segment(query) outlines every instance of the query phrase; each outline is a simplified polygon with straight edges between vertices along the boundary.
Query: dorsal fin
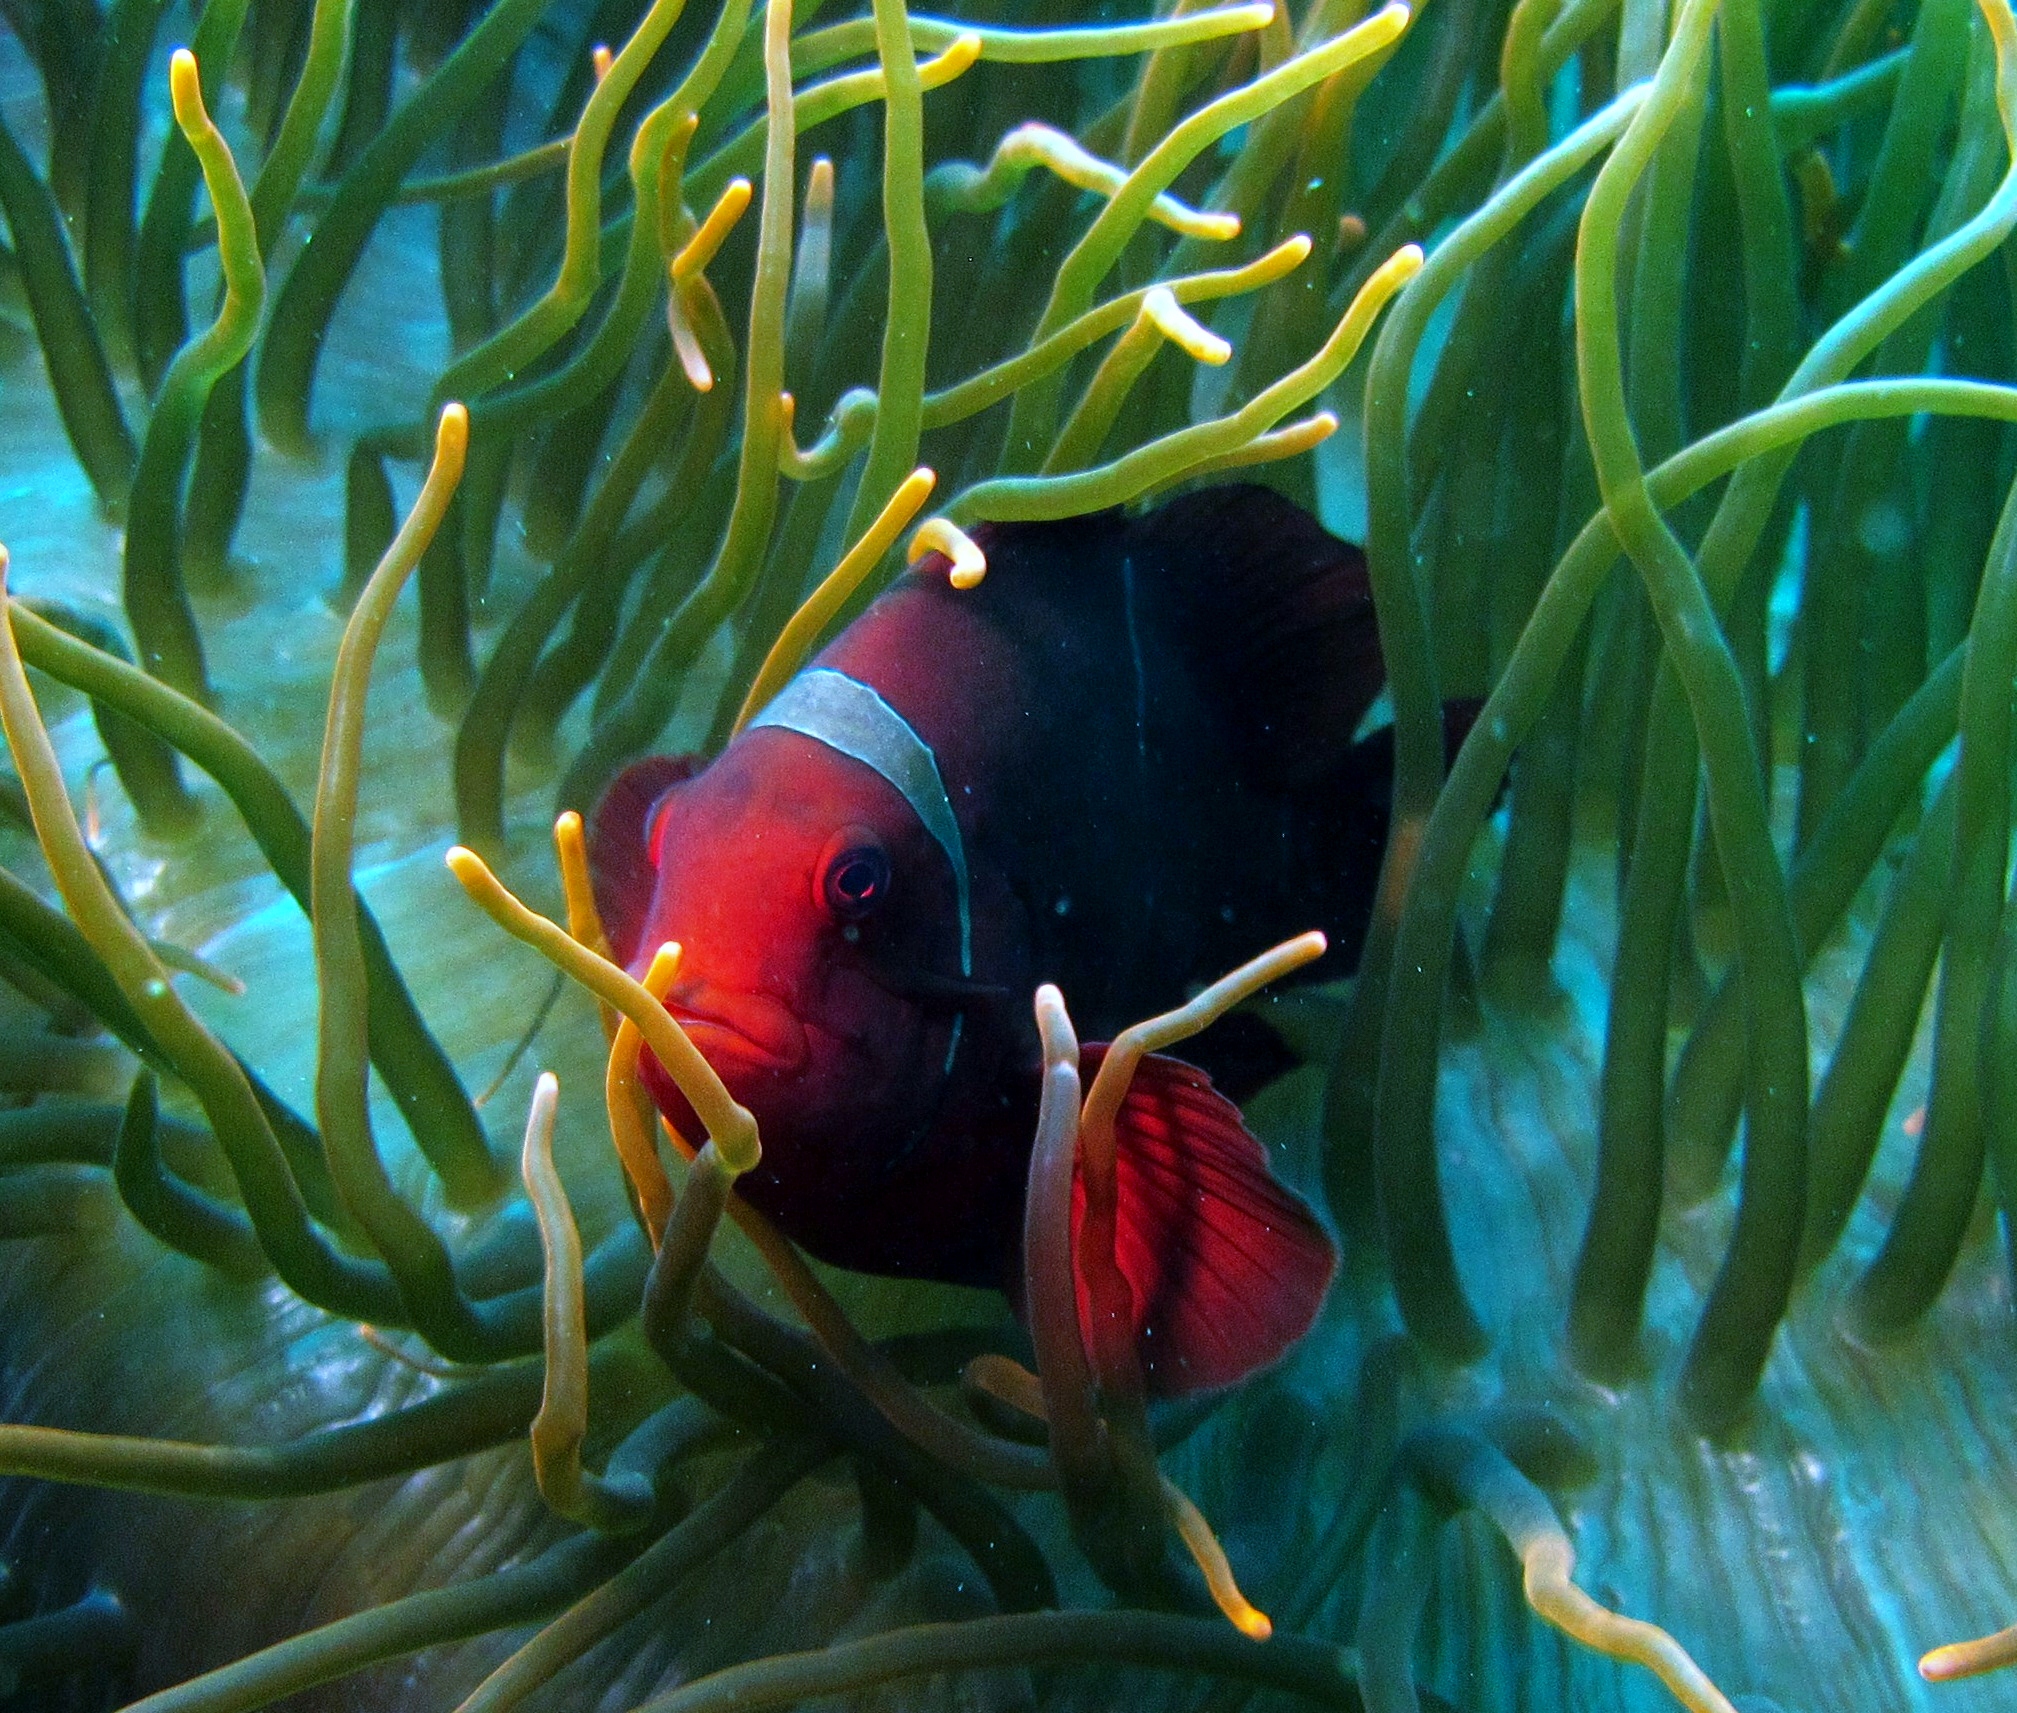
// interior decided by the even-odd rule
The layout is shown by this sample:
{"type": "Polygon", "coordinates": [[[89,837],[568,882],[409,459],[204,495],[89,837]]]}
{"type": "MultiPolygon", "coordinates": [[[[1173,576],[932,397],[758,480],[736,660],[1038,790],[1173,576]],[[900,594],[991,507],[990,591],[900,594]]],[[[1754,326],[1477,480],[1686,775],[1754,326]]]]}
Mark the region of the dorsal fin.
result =
{"type": "Polygon", "coordinates": [[[656,887],[657,869],[647,845],[647,822],[652,810],[666,790],[697,773],[706,759],[694,754],[649,756],[623,769],[606,790],[588,823],[587,844],[591,881],[598,911],[615,960],[627,965],[634,955],[656,887]]]}
{"type": "Polygon", "coordinates": [[[1199,681],[1220,712],[1238,765],[1264,789],[1286,792],[1311,784],[1340,762],[1385,680],[1369,580],[1361,550],[1331,535],[1303,508],[1262,486],[1243,484],[1202,488],[1172,500],[1132,522],[1128,546],[1144,598],[1165,632],[1194,665],[1199,681]]]}

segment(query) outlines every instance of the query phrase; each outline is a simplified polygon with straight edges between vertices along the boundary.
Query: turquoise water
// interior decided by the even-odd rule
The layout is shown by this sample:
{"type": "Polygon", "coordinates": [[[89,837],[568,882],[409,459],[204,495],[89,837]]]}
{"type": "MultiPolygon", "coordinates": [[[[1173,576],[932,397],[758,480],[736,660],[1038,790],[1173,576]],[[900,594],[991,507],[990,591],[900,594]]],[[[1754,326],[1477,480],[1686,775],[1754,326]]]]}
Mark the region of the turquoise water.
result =
{"type": "MultiPolygon", "coordinates": [[[[1678,1375],[1734,1220],[1736,1167],[1701,1206],[1664,1208],[1637,1361],[1614,1388],[1578,1375],[1563,1330],[1592,1184],[1617,929],[1614,779],[1584,780],[1559,935],[1545,970],[1459,989],[1446,1010],[1434,1139],[1459,1275],[1490,1336],[1487,1356],[1455,1366],[1408,1342],[1365,1208],[1338,1208],[1346,1262],[1316,1329],[1285,1363],[1203,1410],[1171,1415],[1162,1467],[1212,1523],[1243,1589],[1287,1634],[1355,1648],[1368,1703],[1406,1707],[1405,1661],[1422,1689],[1463,1710],[1673,1706],[1653,1674],[1580,1649],[1525,1609],[1518,1560],[1477,1510],[1446,1518],[1418,1471],[1427,1432],[1484,1425],[1530,1454],[1540,1411],[1553,1444],[1527,1457],[1576,1550],[1576,1581],[1602,1604],[1663,1627],[1744,1711],[1999,1706],[2005,1680],[1928,1687],[1913,1668],[1920,1653],[2017,1616],[2009,1277],[1989,1195],[1978,1201],[1951,1283],[1909,1334],[1872,1348],[1846,1330],[1844,1300],[1896,1211],[1929,1087],[1931,1007],[1885,1118],[1874,1172],[1841,1246],[1795,1299],[1747,1414],[1714,1440],[1697,1435],[1677,1404],[1678,1375]]],[[[315,1497],[206,1501],[20,1478],[0,1486],[0,1692],[4,1712],[119,1706],[426,1589],[477,1585],[578,1534],[543,1502],[518,1425],[488,1448],[315,1497]],[[31,1623],[97,1590],[118,1598],[126,1618],[65,1652],[33,1654],[31,1623]]],[[[272,1281],[237,1283],[150,1238],[94,1166],[66,1228],[0,1243],[0,1421],[218,1445],[271,1446],[459,1394],[474,1379],[396,1329],[372,1338],[272,1281]]],[[[397,608],[372,680],[355,876],[442,1047],[481,1107],[494,1154],[513,1163],[537,1069],[560,1076],[559,1164],[588,1245],[629,1225],[599,1095],[605,1050],[592,1005],[569,989],[521,1056],[515,1048],[548,993],[547,967],[473,908],[441,861],[459,828],[451,775],[456,727],[429,706],[413,594],[397,608]]],[[[342,614],[346,456],[357,434],[421,416],[452,349],[431,211],[398,209],[376,230],[321,350],[307,457],[260,447],[228,583],[195,592],[220,713],[309,804],[342,614]]],[[[875,1531],[849,1463],[829,1461],[536,1691],[525,1706],[622,1709],[743,1662],[996,1611],[1002,1586],[932,1517],[904,1551],[875,1531]]],[[[302,1112],[313,1111],[317,999],[307,925],[213,786],[195,837],[150,838],[107,771],[81,699],[36,680],[75,804],[92,807],[97,852],[142,926],[237,978],[242,995],[176,978],[202,1020],[302,1112]]],[[[119,624],[121,535],[66,443],[25,309],[11,301],[0,369],[0,524],[16,596],[60,598],[119,624]]],[[[1091,1664],[930,1676],[853,1694],[857,1706],[1231,1705],[1243,1691],[1173,1650],[1170,1672],[1127,1672],[1098,1650],[1091,1664]]],[[[878,128],[842,119],[817,136],[839,164],[840,249],[868,309],[836,301],[807,399],[876,378],[878,128]]],[[[929,105],[928,161],[985,149],[1034,104],[1115,155],[1120,71],[1044,87],[1035,73],[983,66],[929,105]]],[[[1324,1076],[1350,1009],[1342,992],[1300,993],[1269,1013],[1306,1061],[1247,1107],[1280,1173],[1322,1202],[1324,1076]]],[[[536,1635],[522,1616],[383,1660],[284,1705],[450,1710],[536,1635]]],[[[1056,254],[1027,247],[1030,223],[1090,220],[1085,203],[1030,194],[970,243],[943,241],[938,316],[951,292],[1026,330],[1056,254]]],[[[537,1237],[517,1186],[478,1210],[449,1208],[383,1089],[374,1087],[374,1127],[393,1179],[458,1254],[488,1248],[500,1284],[540,1279],[537,1237]]],[[[545,832],[558,771],[599,717],[581,697],[546,755],[514,756],[507,771],[505,877],[540,909],[560,908],[545,832]]],[[[831,1288],[872,1337],[954,1327],[1021,1349],[999,1296],[826,1273],[831,1288]]],[[[1437,663],[1449,690],[1487,688],[1520,616],[1492,577],[1434,573],[1437,663]]],[[[1817,1078],[1828,1063],[1902,840],[1862,890],[1806,978],[1809,1057],[1817,1078]]],[[[631,1318],[602,1341],[589,1419],[588,1467],[676,1391],[631,1318]]],[[[1341,528],[1364,511],[1362,364],[1319,396],[1346,429],[1276,476],[1341,528]]],[[[525,533],[520,468],[470,634],[484,661],[552,557],[525,533]]],[[[999,1494],[1073,1609],[1135,1604],[1102,1586],[1052,1494],[999,1494]]],[[[6,1020],[33,1067],[10,1097],[122,1099],[134,1061],[100,1053],[83,1088],[65,1086],[39,1010],[8,994],[6,1020]]],[[[654,748],[701,743],[739,666],[735,634],[721,628],[692,653],[654,748]]],[[[1368,194],[1434,67],[1410,40],[1360,115],[1358,188],[1368,194]]],[[[1119,420],[1108,454],[1220,403],[1162,356],[1119,420]]],[[[47,118],[19,37],[0,35],[0,111],[40,162],[47,118]]],[[[1501,809],[1474,851],[1457,918],[1468,945],[1483,944],[1512,809],[1501,809]]],[[[719,1494],[763,1431],[749,1426],[686,1457],[676,1477],[691,1501],[719,1494]]],[[[1628,695],[1593,667],[1584,717],[1594,777],[1628,695]]],[[[789,1312],[760,1257],[725,1228],[715,1258],[759,1303],[789,1312]]],[[[1240,346],[1227,396],[1257,391],[1266,313],[1216,320],[1240,346]]],[[[742,338],[754,210],[717,269],[731,330],[742,338]]],[[[839,555],[846,509],[781,528],[819,573],[839,555]]],[[[1775,644],[1776,718],[1797,727],[1803,620],[1775,644]]],[[[1705,965],[1734,949],[1716,886],[1698,883],[1691,914],[1705,965]]],[[[554,86],[572,13],[528,47],[521,102],[554,86]]],[[[941,442],[948,496],[995,469],[995,445],[941,442]]],[[[616,403],[625,421],[666,359],[649,331],[616,403]]],[[[1114,288],[1170,272],[1168,244],[1136,239],[1114,288]]],[[[0,835],[6,865],[47,890],[34,840],[11,822],[0,835]]],[[[1781,740],[1773,824],[1788,847],[1800,782],[1781,740]]],[[[218,109],[248,159],[243,67],[218,109]]],[[[1987,66],[1986,32],[1962,21],[1943,52],[1987,66]]],[[[1479,66],[1495,66],[1499,20],[1466,13],[1479,66]]],[[[689,533],[705,536],[726,509],[725,459],[689,533]]],[[[1860,132],[1839,151],[1846,195],[1877,147],[1860,132]]],[[[1478,469],[1511,451],[1470,441],[1459,410],[1450,443],[1478,469]]],[[[158,91],[183,13],[170,9],[146,83],[158,91]]],[[[1633,397],[1649,458],[1663,446],[1656,400],[1633,397]]],[[[1172,110],[1254,74],[1229,61],[1172,110]]],[[[192,307],[208,304],[213,270],[204,254],[190,265],[192,307]]],[[[1669,1051],[1678,1052],[1694,998],[1679,982],[1669,1051]]],[[[222,1164],[200,1151],[185,1169],[224,1193],[222,1164]]],[[[419,488],[413,460],[389,466],[400,506],[419,488]]],[[[150,93],[142,157],[158,149],[166,121],[150,93]]],[[[2004,479],[1993,441],[1963,485],[2004,479]]],[[[1447,116],[1453,137],[1490,88],[1485,79],[1447,116]]],[[[1927,160],[1949,170],[1951,102],[1927,160]]],[[[1557,79],[1563,121],[1596,103],[1557,79]]],[[[1903,557],[1932,553],[1923,505],[1903,557]]],[[[748,51],[726,87],[757,101],[748,51]]],[[[1462,532],[1435,540],[1442,562],[1467,563],[1462,532]]],[[[180,1706],[235,1705],[216,1680],[180,1706]]],[[[122,368],[121,393],[137,425],[145,394],[122,368]]],[[[1458,336],[1436,323],[1424,368],[1458,336]]],[[[514,106],[506,142],[537,128],[514,106]]],[[[1353,264],[1326,245],[1333,287],[1353,264]]],[[[1510,557],[1502,506],[1490,551],[1510,557]]],[[[640,511],[679,477],[651,477],[640,511]]],[[[1698,233],[1720,216],[1708,185],[1698,233]]]]}

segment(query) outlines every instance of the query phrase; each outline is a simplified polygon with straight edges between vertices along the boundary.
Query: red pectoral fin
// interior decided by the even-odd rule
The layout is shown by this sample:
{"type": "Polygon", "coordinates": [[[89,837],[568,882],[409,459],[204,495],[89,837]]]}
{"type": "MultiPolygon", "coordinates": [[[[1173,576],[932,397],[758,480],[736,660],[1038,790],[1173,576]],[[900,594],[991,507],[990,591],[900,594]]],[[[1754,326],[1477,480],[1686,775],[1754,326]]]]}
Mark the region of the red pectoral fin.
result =
{"type": "MultiPolygon", "coordinates": [[[[1278,1359],[1310,1327],[1329,1285],[1337,1259],[1331,1241],[1305,1202],[1271,1176],[1263,1147],[1245,1127],[1238,1109],[1214,1090],[1206,1074],[1173,1059],[1151,1054],[1140,1065],[1116,1122],[1115,1257],[1132,1293],[1137,1345],[1150,1395],[1171,1396],[1227,1386],[1278,1359]]],[[[1082,1270],[1077,1293],[1082,1331],[1092,1349],[1092,1314],[1082,1270]]],[[[1106,1046],[1094,1043],[1081,1049],[1082,1074],[1089,1086],[1106,1046]]],[[[1084,1189],[1074,1182],[1074,1233],[1083,1216],[1084,1189]]]]}

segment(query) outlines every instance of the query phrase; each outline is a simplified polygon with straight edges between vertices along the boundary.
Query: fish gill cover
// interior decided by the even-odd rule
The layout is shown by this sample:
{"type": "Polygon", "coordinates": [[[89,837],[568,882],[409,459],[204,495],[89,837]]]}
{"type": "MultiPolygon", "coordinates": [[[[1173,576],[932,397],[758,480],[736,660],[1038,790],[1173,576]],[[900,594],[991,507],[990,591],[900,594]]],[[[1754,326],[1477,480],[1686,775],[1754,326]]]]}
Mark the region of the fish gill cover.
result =
{"type": "Polygon", "coordinates": [[[1040,1705],[1973,1708],[2006,1689],[1935,1681],[2003,1664],[2017,1643],[1940,1646],[2017,1616],[2010,1285],[1994,1218],[2017,1175],[2017,919],[2007,906],[2017,554],[2011,475],[2017,31],[2006,0],[1517,0],[1166,7],[1155,19],[1032,3],[985,17],[825,16],[817,1],[12,0],[0,10],[0,536],[12,551],[0,685],[10,755],[0,906],[0,1708],[179,1709],[1040,1705]],[[984,577],[986,523],[1069,518],[1234,471],[1272,484],[1364,544],[1392,710],[1391,837],[1356,979],[1254,1000],[1317,947],[1293,941],[1082,1062],[1065,991],[1019,994],[1043,1040],[1018,1327],[998,1295],[817,1271],[732,1191],[763,1138],[664,1007],[680,957],[604,959],[578,819],[646,751],[716,751],[910,553],[984,577]],[[1135,1064],[1244,1003],[1303,1061],[1247,1104],[1278,1174],[1328,1211],[1344,1260],[1315,1328],[1281,1364],[1227,1392],[1158,1404],[1108,1323],[1127,1308],[1107,1199],[1135,1064]],[[645,1045],[707,1133],[683,1166],[636,1092],[645,1045]],[[1452,758],[1441,708],[1483,700],[1452,758]]]}

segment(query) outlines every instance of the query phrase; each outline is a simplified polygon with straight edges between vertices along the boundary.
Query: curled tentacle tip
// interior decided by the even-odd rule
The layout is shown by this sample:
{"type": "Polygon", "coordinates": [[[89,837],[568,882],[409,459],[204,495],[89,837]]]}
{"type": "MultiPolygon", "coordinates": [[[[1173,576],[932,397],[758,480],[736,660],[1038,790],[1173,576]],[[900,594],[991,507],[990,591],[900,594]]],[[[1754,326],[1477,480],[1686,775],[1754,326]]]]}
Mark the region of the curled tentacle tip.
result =
{"type": "Polygon", "coordinates": [[[1271,1640],[1273,1633],[1272,1622],[1268,1615],[1257,1608],[1248,1605],[1242,1610],[1226,1614],[1239,1630],[1250,1639],[1259,1642],[1271,1640]]]}
{"type": "Polygon", "coordinates": [[[1164,336],[1195,359],[1216,366],[1225,363],[1233,352],[1229,342],[1201,324],[1186,311],[1167,287],[1159,286],[1150,291],[1143,301],[1141,315],[1164,336]]]}
{"type": "Polygon", "coordinates": [[[987,562],[983,551],[966,533],[948,519],[941,516],[928,519],[913,535],[907,553],[907,563],[914,564],[928,552],[941,552],[951,563],[950,582],[954,588],[964,590],[978,585],[986,575],[987,562]]]}

